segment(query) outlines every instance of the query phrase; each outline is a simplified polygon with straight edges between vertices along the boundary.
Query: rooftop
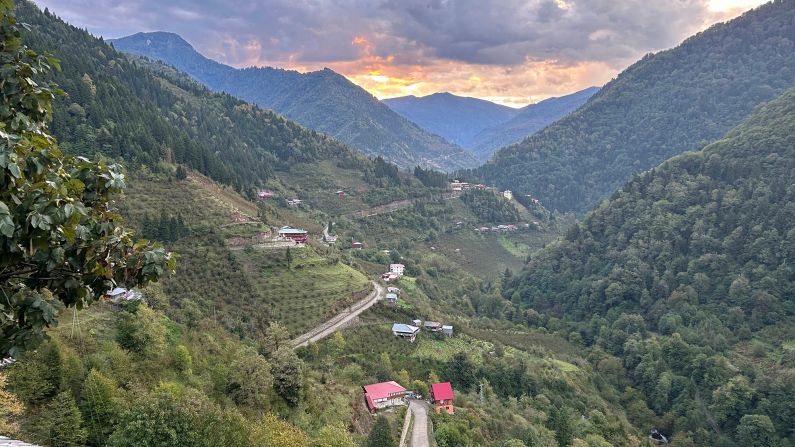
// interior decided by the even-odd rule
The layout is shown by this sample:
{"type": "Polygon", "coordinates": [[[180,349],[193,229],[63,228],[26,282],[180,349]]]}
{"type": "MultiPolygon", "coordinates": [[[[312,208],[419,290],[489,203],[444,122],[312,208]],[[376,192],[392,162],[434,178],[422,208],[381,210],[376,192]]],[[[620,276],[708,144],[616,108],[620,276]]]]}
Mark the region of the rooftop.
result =
{"type": "Polygon", "coordinates": [[[283,227],[279,230],[280,235],[281,234],[303,234],[307,233],[306,231],[302,229],[298,229],[287,226],[283,227]]]}
{"type": "Polygon", "coordinates": [[[385,382],[367,385],[363,387],[365,393],[373,399],[379,399],[386,398],[395,393],[401,393],[407,390],[395,381],[388,381],[390,382],[385,382]]]}
{"type": "Polygon", "coordinates": [[[392,329],[393,332],[408,333],[414,333],[420,330],[418,327],[406,324],[398,323],[394,323],[392,329]]]}
{"type": "Polygon", "coordinates": [[[452,400],[454,396],[452,387],[450,382],[445,382],[441,383],[435,383],[431,385],[431,389],[434,400],[452,400]]]}

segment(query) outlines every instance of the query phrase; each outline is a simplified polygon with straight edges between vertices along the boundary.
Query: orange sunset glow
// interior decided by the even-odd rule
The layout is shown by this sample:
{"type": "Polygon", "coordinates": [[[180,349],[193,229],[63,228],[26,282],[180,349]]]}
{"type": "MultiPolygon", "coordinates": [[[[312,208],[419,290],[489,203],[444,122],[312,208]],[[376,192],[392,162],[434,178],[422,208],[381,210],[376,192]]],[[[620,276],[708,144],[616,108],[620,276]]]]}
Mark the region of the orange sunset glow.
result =
{"type": "Polygon", "coordinates": [[[447,2],[417,0],[374,2],[363,0],[297,2],[285,0],[249,1],[231,0],[235,7],[221,8],[209,1],[179,2],[181,6],[158,4],[145,0],[138,6],[126,5],[117,15],[100,0],[79,0],[86,8],[78,8],[63,0],[39,0],[42,5],[61,10],[66,17],[99,34],[114,37],[137,31],[166,29],[182,34],[201,54],[234,67],[270,66],[307,72],[329,67],[379,98],[413,95],[420,96],[442,91],[489,100],[515,108],[553,96],[559,96],[591,86],[603,85],[644,54],[669,48],[695,33],[761,4],[764,0],[628,0],[624,2],[563,0],[506,0],[493,3],[462,0],[447,2]],[[142,18],[139,23],[134,10],[140,6],[142,18]],[[89,12],[97,8],[102,14],[89,12]]]}

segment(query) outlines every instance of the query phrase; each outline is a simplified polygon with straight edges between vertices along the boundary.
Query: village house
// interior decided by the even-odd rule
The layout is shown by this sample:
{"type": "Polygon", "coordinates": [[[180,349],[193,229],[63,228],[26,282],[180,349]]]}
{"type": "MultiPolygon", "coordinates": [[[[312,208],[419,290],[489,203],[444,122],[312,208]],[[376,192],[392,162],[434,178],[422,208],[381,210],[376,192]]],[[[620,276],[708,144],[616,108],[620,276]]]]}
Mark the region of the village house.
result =
{"type": "Polygon", "coordinates": [[[454,191],[461,191],[470,189],[470,184],[456,180],[454,181],[449,183],[449,189],[453,190],[454,191]]]}
{"type": "Polygon", "coordinates": [[[256,196],[260,199],[271,199],[275,197],[275,193],[271,191],[260,191],[256,196]]]}
{"type": "Polygon", "coordinates": [[[353,241],[351,245],[352,248],[355,249],[362,249],[364,246],[363,242],[353,241]]]}
{"type": "Polygon", "coordinates": [[[387,304],[394,305],[397,303],[398,299],[398,295],[395,293],[387,293],[385,297],[386,299],[387,304]]]}
{"type": "Polygon", "coordinates": [[[392,272],[386,272],[382,274],[382,280],[386,283],[397,280],[399,277],[398,275],[392,272]]]}
{"type": "Polygon", "coordinates": [[[141,293],[121,287],[117,287],[105,293],[104,298],[105,301],[117,304],[121,302],[134,300],[141,299],[141,293]]]}
{"type": "Polygon", "coordinates": [[[408,339],[409,341],[414,342],[416,338],[416,336],[420,329],[418,327],[406,324],[398,323],[394,323],[392,329],[393,335],[404,339],[408,339]]]}
{"type": "Polygon", "coordinates": [[[441,383],[437,383],[431,384],[430,393],[431,402],[435,407],[436,413],[439,414],[442,410],[446,411],[450,415],[454,414],[454,408],[453,404],[454,394],[450,382],[445,382],[441,383]]]}
{"type": "Polygon", "coordinates": [[[323,239],[323,240],[326,244],[333,245],[337,240],[337,236],[329,234],[324,234],[323,239]]]}
{"type": "Polygon", "coordinates": [[[302,200],[297,198],[295,199],[287,199],[286,201],[289,206],[298,206],[302,204],[302,200]]]}
{"type": "Polygon", "coordinates": [[[420,327],[422,324],[422,320],[418,319],[415,319],[411,321],[414,326],[420,327]]]}
{"type": "Polygon", "coordinates": [[[502,192],[502,196],[506,199],[511,200],[513,199],[513,194],[511,190],[506,190],[502,192]]]}
{"type": "Polygon", "coordinates": [[[405,267],[403,264],[397,263],[395,264],[391,264],[390,267],[390,273],[393,273],[399,276],[403,276],[404,271],[405,267]]]}
{"type": "Polygon", "coordinates": [[[340,198],[344,198],[345,196],[345,192],[342,190],[337,190],[335,194],[340,198]]]}
{"type": "Polygon", "coordinates": [[[406,398],[407,390],[398,383],[393,381],[385,382],[367,385],[363,386],[365,400],[368,408],[373,413],[377,410],[394,406],[406,405],[406,398]]]}
{"type": "Polygon", "coordinates": [[[440,332],[442,329],[442,323],[433,321],[425,321],[424,325],[423,325],[426,330],[430,330],[432,332],[440,332]]]}
{"type": "Polygon", "coordinates": [[[451,325],[443,325],[442,328],[442,334],[447,337],[453,337],[453,326],[451,325]]]}
{"type": "Polygon", "coordinates": [[[306,230],[293,228],[288,226],[283,226],[285,227],[280,228],[278,234],[279,238],[287,239],[291,240],[298,244],[301,244],[306,242],[308,238],[308,234],[306,230]]]}

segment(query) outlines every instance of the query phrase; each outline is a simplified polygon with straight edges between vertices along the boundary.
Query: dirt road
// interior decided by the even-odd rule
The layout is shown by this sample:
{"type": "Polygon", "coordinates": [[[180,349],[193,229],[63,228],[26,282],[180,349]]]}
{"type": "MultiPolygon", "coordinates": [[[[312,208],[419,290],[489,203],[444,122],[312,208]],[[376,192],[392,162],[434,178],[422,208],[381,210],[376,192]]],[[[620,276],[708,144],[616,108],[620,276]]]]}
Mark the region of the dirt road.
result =
{"type": "Polygon", "coordinates": [[[363,312],[371,307],[378,301],[384,298],[384,288],[376,282],[372,282],[373,286],[373,290],[369,295],[362,300],[354,304],[341,313],[335,316],[322,324],[292,340],[292,343],[295,348],[303,347],[307,345],[318,341],[330,335],[363,312]]]}

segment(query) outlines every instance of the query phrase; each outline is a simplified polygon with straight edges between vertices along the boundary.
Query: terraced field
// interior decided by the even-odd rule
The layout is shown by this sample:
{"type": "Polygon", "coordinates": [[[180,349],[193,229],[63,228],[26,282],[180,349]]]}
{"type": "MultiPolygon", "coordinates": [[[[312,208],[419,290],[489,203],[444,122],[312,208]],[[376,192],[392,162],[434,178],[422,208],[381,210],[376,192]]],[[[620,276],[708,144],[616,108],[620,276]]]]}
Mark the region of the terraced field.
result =
{"type": "MultiPolygon", "coordinates": [[[[187,180],[180,181],[147,173],[135,173],[129,177],[127,194],[119,203],[120,210],[132,228],[137,227],[145,214],[155,218],[163,210],[170,215],[182,215],[192,234],[171,244],[169,248],[178,254],[177,275],[162,282],[162,288],[171,303],[170,316],[178,321],[189,322],[209,317],[242,336],[260,333],[271,320],[280,320],[295,335],[319,324],[357,299],[356,293],[367,288],[369,282],[363,274],[337,261],[337,257],[323,257],[311,246],[291,248],[292,262],[288,269],[285,249],[263,250],[235,246],[233,250],[229,243],[232,238],[254,242],[254,236],[269,232],[270,228],[257,220],[257,205],[246,200],[231,189],[223,188],[201,176],[192,173],[187,180]]],[[[313,232],[321,227],[309,217],[283,208],[279,217],[285,221],[272,224],[287,224],[304,227],[313,232]]]]}
{"type": "Polygon", "coordinates": [[[363,274],[333,259],[321,257],[311,246],[290,248],[290,252],[293,259],[288,268],[286,250],[244,250],[235,252],[236,257],[260,299],[262,306],[268,309],[273,318],[285,324],[293,335],[301,333],[321,323],[361,298],[357,293],[368,288],[369,282],[363,274]]]}

